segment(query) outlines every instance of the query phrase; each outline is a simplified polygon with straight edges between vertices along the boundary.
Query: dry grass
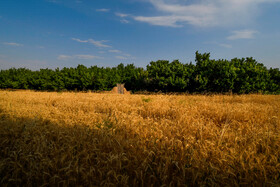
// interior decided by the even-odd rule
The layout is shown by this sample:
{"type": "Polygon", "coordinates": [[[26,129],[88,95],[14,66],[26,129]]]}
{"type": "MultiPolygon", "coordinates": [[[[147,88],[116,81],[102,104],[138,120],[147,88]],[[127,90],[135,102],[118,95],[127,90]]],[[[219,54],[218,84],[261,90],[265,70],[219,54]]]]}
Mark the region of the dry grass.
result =
{"type": "Polygon", "coordinates": [[[8,92],[0,90],[0,186],[26,185],[30,186],[49,185],[74,186],[78,185],[91,186],[159,186],[163,185],[172,186],[203,186],[224,185],[276,186],[280,184],[280,110],[280,96],[256,95],[228,96],[219,95],[215,96],[164,96],[124,95],[81,93],[48,93],[25,91],[8,92]]]}

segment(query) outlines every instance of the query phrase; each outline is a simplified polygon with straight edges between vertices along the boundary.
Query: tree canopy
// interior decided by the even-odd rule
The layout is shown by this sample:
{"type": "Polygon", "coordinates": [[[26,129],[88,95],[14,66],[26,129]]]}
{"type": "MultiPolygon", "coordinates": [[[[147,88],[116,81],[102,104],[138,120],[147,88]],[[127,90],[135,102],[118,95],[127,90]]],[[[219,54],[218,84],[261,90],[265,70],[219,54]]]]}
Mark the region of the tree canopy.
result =
{"type": "Polygon", "coordinates": [[[92,90],[96,91],[103,90],[110,90],[118,83],[125,83],[126,89],[133,91],[150,91],[155,92],[159,91],[164,92],[176,92],[203,93],[207,92],[220,93],[230,92],[237,93],[257,93],[255,92],[278,94],[280,93],[280,72],[278,68],[268,68],[251,57],[239,59],[235,58],[231,60],[218,60],[210,59],[210,53],[203,54],[196,52],[196,64],[188,63],[185,64],[175,60],[171,62],[164,60],[153,61],[148,64],[146,69],[140,67],[136,67],[132,64],[125,65],[121,63],[116,67],[108,68],[94,66],[88,67],[79,64],[76,68],[50,69],[41,69],[37,71],[32,71],[25,68],[2,70],[0,72],[0,88],[4,89],[8,88],[17,89],[48,90],[52,91],[73,90],[92,90]]]}

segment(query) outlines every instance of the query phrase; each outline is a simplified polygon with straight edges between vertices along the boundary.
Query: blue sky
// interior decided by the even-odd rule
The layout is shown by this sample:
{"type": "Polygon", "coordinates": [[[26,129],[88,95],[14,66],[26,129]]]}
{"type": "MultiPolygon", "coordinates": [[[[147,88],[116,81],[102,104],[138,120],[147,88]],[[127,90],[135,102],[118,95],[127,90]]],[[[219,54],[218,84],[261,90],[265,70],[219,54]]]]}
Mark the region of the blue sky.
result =
{"type": "Polygon", "coordinates": [[[211,58],[218,59],[227,59],[247,57],[252,57],[269,67],[280,68],[280,0],[23,0],[0,0],[0,69],[25,67],[34,70],[42,68],[75,67],[79,64],[90,66],[94,65],[108,67],[116,66],[120,63],[133,63],[139,67],[145,67],[149,62],[161,59],[170,60],[178,59],[182,62],[194,62],[195,54],[197,50],[202,53],[211,52],[211,58]]]}

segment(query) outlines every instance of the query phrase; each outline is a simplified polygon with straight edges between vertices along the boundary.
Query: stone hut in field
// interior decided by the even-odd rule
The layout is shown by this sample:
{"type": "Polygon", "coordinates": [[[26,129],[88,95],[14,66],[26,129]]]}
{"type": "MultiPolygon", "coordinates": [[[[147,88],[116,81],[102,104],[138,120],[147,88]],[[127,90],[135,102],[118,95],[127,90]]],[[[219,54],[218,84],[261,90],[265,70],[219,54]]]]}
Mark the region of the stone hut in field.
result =
{"type": "Polygon", "coordinates": [[[124,84],[117,84],[117,86],[112,89],[111,92],[117,94],[130,94],[130,92],[126,90],[126,87],[125,89],[124,84]]]}

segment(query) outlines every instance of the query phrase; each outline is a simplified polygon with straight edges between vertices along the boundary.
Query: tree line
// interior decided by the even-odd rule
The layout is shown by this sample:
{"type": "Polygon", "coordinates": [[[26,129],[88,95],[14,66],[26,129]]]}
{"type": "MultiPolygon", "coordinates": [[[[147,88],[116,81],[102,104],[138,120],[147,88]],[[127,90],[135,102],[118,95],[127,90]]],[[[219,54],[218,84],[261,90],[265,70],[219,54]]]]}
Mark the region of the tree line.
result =
{"type": "Polygon", "coordinates": [[[137,91],[166,92],[213,93],[225,93],[229,92],[241,94],[244,93],[263,93],[280,94],[280,72],[278,68],[268,68],[251,57],[239,59],[235,58],[231,60],[218,60],[210,59],[210,53],[203,54],[196,52],[196,64],[188,63],[185,64],[175,60],[171,62],[164,60],[153,61],[148,64],[146,68],[136,67],[132,64],[125,65],[121,63],[117,66],[112,68],[108,67],[107,68],[95,66],[87,67],[83,65],[79,65],[75,68],[51,69],[41,69],[37,71],[33,71],[25,68],[2,70],[0,72],[0,88],[5,89],[9,88],[14,89],[25,89],[40,90],[59,91],[74,90],[81,91],[90,90],[97,91],[110,90],[118,83],[125,83],[125,87],[133,92],[137,91]]]}

